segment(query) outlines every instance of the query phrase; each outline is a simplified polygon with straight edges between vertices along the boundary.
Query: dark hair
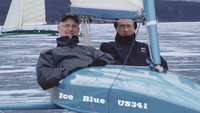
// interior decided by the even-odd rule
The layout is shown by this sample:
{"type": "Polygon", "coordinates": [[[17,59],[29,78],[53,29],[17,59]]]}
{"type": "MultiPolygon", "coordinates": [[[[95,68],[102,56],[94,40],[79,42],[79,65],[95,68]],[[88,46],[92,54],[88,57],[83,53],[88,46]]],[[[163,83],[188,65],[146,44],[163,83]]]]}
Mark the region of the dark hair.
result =
{"type": "MultiPolygon", "coordinates": [[[[115,29],[117,28],[118,24],[117,20],[118,20],[120,19],[115,19],[114,25],[115,29]]],[[[133,24],[135,29],[137,29],[137,22],[136,21],[132,21],[135,22],[133,24]]]]}
{"type": "Polygon", "coordinates": [[[67,14],[63,16],[62,16],[59,22],[63,22],[67,20],[68,19],[72,19],[77,23],[79,24],[79,20],[77,16],[72,14],[67,14]]]}

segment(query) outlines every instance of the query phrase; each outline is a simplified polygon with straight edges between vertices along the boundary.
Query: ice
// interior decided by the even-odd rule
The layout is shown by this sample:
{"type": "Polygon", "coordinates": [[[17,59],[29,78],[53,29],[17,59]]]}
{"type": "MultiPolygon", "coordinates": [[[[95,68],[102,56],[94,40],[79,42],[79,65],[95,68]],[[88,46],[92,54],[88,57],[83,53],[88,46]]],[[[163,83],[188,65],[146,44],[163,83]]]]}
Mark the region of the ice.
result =
{"type": "MultiPolygon", "coordinates": [[[[36,77],[36,73],[35,69],[40,52],[56,47],[56,38],[59,36],[53,36],[34,34],[36,35],[16,35],[10,36],[0,37],[0,99],[0,103],[19,102],[38,102],[49,101],[49,91],[43,91],[37,83],[36,77]]],[[[174,72],[187,77],[195,81],[195,82],[200,83],[200,22],[170,22],[166,23],[160,22],[158,25],[158,33],[159,37],[160,47],[161,54],[165,60],[167,60],[170,72],[174,72]]],[[[91,24],[92,41],[94,44],[95,48],[99,48],[100,44],[103,42],[107,42],[114,41],[114,37],[116,33],[113,24],[91,24]]],[[[136,40],[147,43],[147,38],[144,26],[141,26],[136,40]]],[[[57,25],[47,25],[43,26],[36,26],[38,27],[51,29],[56,31],[57,25]]],[[[33,26],[29,28],[35,29],[37,28],[33,26]]]]}

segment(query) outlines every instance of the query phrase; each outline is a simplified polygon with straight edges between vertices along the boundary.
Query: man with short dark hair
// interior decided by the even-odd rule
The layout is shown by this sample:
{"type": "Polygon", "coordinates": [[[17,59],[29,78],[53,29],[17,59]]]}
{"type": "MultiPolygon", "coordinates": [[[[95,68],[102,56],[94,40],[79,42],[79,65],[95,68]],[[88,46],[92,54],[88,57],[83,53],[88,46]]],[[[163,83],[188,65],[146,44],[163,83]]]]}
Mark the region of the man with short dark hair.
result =
{"type": "MultiPolygon", "coordinates": [[[[117,65],[121,65],[125,63],[125,65],[138,66],[147,66],[146,59],[149,59],[150,55],[149,49],[147,44],[136,41],[135,38],[136,38],[135,31],[137,28],[137,23],[130,19],[118,19],[114,24],[115,30],[116,28],[117,33],[115,37],[115,42],[106,43],[102,43],[100,47],[100,51],[101,49],[102,51],[110,54],[115,58],[116,62],[115,64],[117,65]],[[130,49],[132,45],[133,42],[134,44],[131,53],[128,58],[126,62],[125,61],[130,49]]],[[[161,57],[161,64],[165,70],[168,70],[167,62],[161,57]]]]}
{"type": "Polygon", "coordinates": [[[94,48],[93,47],[85,46],[78,45],[79,41],[78,37],[79,29],[79,21],[77,16],[75,15],[68,14],[63,17],[62,17],[58,26],[58,30],[61,37],[57,38],[57,47],[46,51],[41,53],[40,54],[37,65],[36,69],[37,73],[37,80],[39,84],[44,90],[48,89],[57,85],[61,79],[63,79],[72,73],[78,70],[86,67],[95,66],[103,66],[108,64],[112,64],[115,62],[114,58],[110,55],[94,48]]]}

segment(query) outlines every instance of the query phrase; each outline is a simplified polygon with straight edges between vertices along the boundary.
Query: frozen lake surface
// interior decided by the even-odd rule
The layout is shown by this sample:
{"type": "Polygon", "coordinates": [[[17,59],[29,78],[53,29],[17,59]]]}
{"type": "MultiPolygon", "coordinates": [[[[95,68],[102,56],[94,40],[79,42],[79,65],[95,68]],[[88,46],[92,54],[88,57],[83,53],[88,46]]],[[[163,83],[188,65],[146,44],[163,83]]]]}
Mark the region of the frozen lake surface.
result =
{"type": "MultiPolygon", "coordinates": [[[[37,35],[17,35],[13,36],[6,36],[0,38],[0,103],[14,103],[31,102],[49,102],[49,91],[43,91],[37,83],[36,78],[36,74],[35,69],[39,53],[48,49],[54,48],[56,45],[56,38],[59,36],[37,35]]],[[[168,63],[169,69],[172,72],[179,74],[188,78],[195,82],[200,84],[200,22],[177,22],[175,23],[159,23],[158,28],[160,47],[161,54],[168,63]]],[[[94,47],[99,48],[101,42],[113,41],[115,34],[115,30],[112,24],[97,24],[91,25],[92,31],[92,41],[94,47]]],[[[68,111],[66,110],[9,110],[1,111],[0,109],[0,113],[36,113],[36,112],[47,113],[51,112],[54,113],[62,113],[68,111]]],[[[139,31],[137,38],[138,41],[147,43],[146,33],[144,27],[142,26],[139,31]]],[[[56,29],[56,26],[45,26],[47,27],[51,27],[51,29],[56,29]]]]}

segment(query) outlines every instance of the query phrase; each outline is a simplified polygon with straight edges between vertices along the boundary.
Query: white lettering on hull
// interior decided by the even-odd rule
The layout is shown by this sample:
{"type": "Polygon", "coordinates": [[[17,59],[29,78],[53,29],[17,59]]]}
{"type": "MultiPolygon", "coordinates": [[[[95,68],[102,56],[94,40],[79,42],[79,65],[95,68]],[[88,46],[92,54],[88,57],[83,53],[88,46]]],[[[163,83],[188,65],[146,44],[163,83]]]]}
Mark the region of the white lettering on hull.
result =
{"type": "Polygon", "coordinates": [[[105,102],[105,99],[95,98],[91,96],[83,96],[83,100],[81,101],[86,102],[95,103],[104,104],[105,104],[106,100],[105,102]]]}
{"type": "MultiPolygon", "coordinates": [[[[129,107],[143,109],[148,109],[148,105],[147,107],[148,104],[146,103],[131,101],[121,100],[117,100],[118,106],[123,107],[129,107]]],[[[101,104],[105,104],[106,102],[106,100],[105,99],[97,98],[90,96],[81,96],[83,97],[82,100],[84,102],[92,103],[101,104]]],[[[72,100],[74,99],[73,95],[65,94],[63,93],[59,93],[59,99],[72,100]]]]}
{"type": "Polygon", "coordinates": [[[63,94],[65,93],[59,93],[59,97],[60,99],[73,100],[73,95],[63,94]]]}
{"type": "Polygon", "coordinates": [[[136,102],[132,101],[118,100],[118,105],[122,107],[124,106],[127,107],[137,108],[144,109],[148,109],[147,104],[147,103],[136,102]]]}

